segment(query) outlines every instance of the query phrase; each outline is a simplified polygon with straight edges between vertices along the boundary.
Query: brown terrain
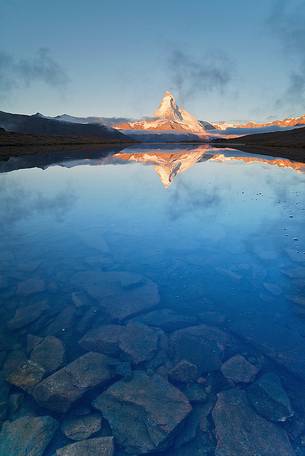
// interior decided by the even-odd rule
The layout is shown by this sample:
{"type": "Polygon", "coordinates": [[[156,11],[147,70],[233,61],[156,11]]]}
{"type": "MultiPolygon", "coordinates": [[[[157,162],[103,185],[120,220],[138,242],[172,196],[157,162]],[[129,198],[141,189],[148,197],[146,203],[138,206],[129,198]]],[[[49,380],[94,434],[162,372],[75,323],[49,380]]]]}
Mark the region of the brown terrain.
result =
{"type": "Polygon", "coordinates": [[[68,151],[77,146],[77,149],[94,150],[106,148],[121,144],[136,143],[127,137],[113,138],[106,138],[95,136],[90,137],[74,136],[50,136],[8,132],[1,128],[0,129],[0,159],[5,159],[12,155],[16,156],[23,155],[29,155],[42,152],[57,151],[68,151]]]}
{"type": "Polygon", "coordinates": [[[263,154],[268,155],[275,155],[287,158],[301,162],[305,162],[305,127],[301,127],[292,130],[266,133],[249,135],[236,138],[215,140],[213,144],[217,146],[222,146],[240,149],[246,152],[263,154]]]}

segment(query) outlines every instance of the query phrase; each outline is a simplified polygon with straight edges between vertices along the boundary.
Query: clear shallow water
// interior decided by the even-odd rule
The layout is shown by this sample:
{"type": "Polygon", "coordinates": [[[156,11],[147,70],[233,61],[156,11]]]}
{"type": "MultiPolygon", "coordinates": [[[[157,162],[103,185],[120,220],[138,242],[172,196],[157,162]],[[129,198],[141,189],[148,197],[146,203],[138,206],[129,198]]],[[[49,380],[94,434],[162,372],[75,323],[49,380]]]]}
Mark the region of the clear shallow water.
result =
{"type": "MultiPolygon", "coordinates": [[[[237,151],[186,147],[164,148],[129,148],[107,156],[40,164],[46,169],[32,166],[29,159],[16,159],[2,165],[0,177],[0,285],[3,368],[7,376],[7,357],[16,358],[25,350],[28,335],[55,336],[64,342],[66,353],[65,364],[84,353],[77,342],[86,332],[98,324],[112,322],[105,315],[105,305],[99,308],[99,300],[80,279],[85,272],[89,282],[95,272],[124,272],[140,274],[157,285],[161,298],[157,308],[171,309],[181,314],[197,318],[198,322],[217,327],[236,338],[237,344],[230,354],[223,354],[223,362],[235,353],[246,354],[263,373],[271,370],[281,377],[296,410],[293,419],[284,420],[293,446],[301,451],[300,437],[305,429],[295,430],[305,418],[305,408],[299,399],[305,377],[305,165],[271,157],[247,155],[237,151]],[[41,315],[29,323],[18,325],[9,323],[19,308],[44,302],[51,308],[44,322],[41,315]],[[76,297],[87,300],[85,305],[78,306],[76,297]]],[[[35,414],[50,414],[48,406],[37,409],[37,403],[31,399],[32,392],[27,388],[23,404],[9,419],[24,414],[24,408],[35,414]]],[[[58,431],[45,454],[50,454],[58,447],[71,442],[58,431]]],[[[210,453],[189,450],[184,454],[213,454],[216,443],[213,421],[210,417],[210,453]]],[[[152,374],[153,368],[144,362],[136,367],[152,374]]],[[[152,310],[142,308],[130,313],[130,318],[152,310]]],[[[52,410],[51,414],[61,421],[64,416],[52,410]]],[[[129,285],[121,291],[128,299],[129,285]]],[[[215,393],[229,387],[216,385],[215,393]]],[[[21,389],[13,386],[11,395],[21,389]]],[[[111,298],[103,300],[111,307],[111,298]]],[[[165,331],[170,339],[173,332],[165,331]]],[[[237,386],[245,389],[245,382],[237,386]]],[[[113,435],[109,429],[104,434],[113,435]]]]}

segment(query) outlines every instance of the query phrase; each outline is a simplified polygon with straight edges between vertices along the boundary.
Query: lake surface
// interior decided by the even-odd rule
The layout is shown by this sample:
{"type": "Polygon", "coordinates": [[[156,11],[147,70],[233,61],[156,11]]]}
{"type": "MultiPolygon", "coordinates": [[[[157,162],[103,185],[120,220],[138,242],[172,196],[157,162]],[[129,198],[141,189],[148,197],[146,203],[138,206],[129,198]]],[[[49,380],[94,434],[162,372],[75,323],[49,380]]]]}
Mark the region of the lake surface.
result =
{"type": "Polygon", "coordinates": [[[54,420],[42,428],[46,437],[38,455],[101,454],[78,449],[79,453],[60,452],[59,448],[87,438],[115,437],[115,454],[144,454],[152,451],[168,455],[214,455],[241,455],[304,455],[305,428],[305,164],[259,155],[250,155],[236,150],[177,145],[165,147],[130,147],[120,151],[73,159],[13,158],[0,165],[0,291],[1,309],[0,362],[4,379],[0,387],[0,419],[12,421],[0,434],[0,456],[23,455],[23,428],[14,423],[22,416],[51,416],[54,420]],[[68,366],[89,352],[111,357],[78,365],[68,366]],[[80,427],[79,420],[87,430],[77,439],[71,437],[71,428],[80,427]],[[252,443],[242,443],[245,417],[252,424],[246,429],[252,443]],[[269,444],[259,430],[268,425],[269,444]],[[99,379],[95,363],[106,365],[99,379]],[[11,437],[20,439],[18,454],[11,437]],[[226,412],[232,417],[232,423],[225,419],[226,412]],[[161,409],[163,401],[167,402],[167,411],[161,409]]]}

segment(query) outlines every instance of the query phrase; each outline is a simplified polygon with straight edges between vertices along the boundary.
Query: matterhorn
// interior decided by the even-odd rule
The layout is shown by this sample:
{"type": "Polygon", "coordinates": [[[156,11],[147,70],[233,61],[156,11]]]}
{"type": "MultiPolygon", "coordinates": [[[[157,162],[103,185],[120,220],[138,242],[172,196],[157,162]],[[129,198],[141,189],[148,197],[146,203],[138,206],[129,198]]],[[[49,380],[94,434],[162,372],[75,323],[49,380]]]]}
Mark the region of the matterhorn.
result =
{"type": "Polygon", "coordinates": [[[192,115],[184,109],[179,107],[172,93],[168,91],[166,91],[159,105],[152,118],[143,119],[136,121],[119,124],[114,127],[121,130],[147,130],[177,132],[185,132],[194,133],[200,135],[205,135],[205,129],[202,123],[199,121],[192,115]]]}
{"type": "Polygon", "coordinates": [[[170,147],[167,149],[163,147],[162,150],[152,148],[148,151],[140,152],[136,147],[134,150],[129,148],[129,152],[119,152],[114,155],[115,158],[128,161],[134,161],[145,164],[153,165],[156,172],[159,176],[162,185],[166,188],[170,186],[176,176],[185,172],[197,163],[205,158],[210,159],[209,149],[208,145],[201,145],[196,147],[194,146],[189,149],[185,146],[184,148],[176,148],[170,147]]]}

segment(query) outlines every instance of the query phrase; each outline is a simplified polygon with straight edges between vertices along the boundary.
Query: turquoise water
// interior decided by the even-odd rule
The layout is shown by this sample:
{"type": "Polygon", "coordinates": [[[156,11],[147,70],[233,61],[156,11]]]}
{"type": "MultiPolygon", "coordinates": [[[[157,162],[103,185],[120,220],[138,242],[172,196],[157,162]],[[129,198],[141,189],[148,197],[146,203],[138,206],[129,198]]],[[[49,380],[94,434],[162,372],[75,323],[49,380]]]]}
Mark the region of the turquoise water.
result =
{"type": "MultiPolygon", "coordinates": [[[[98,300],[76,279],[78,273],[99,271],[136,273],[154,282],[158,287],[160,298],[157,308],[172,309],[181,314],[199,317],[206,324],[218,327],[236,337],[240,344],[239,352],[265,357],[278,375],[283,375],[292,390],[291,397],[299,394],[299,383],[305,381],[305,165],[262,155],[248,155],[239,151],[186,146],[168,148],[134,147],[111,153],[45,163],[28,159],[13,159],[0,165],[0,289],[3,363],[13,348],[24,352],[28,333],[40,336],[53,335],[61,339],[66,347],[66,364],[83,353],[76,341],[101,318],[98,300]],[[44,322],[35,326],[34,322],[12,329],[8,324],[19,307],[46,301],[52,310],[44,322]],[[81,293],[89,302],[86,308],[80,307],[51,332],[45,330],[64,308],[72,310],[75,294],[81,293]],[[81,329],[77,326],[87,313],[87,319],[81,329]],[[88,310],[90,304],[94,309],[92,316],[88,310]]],[[[43,413],[31,398],[31,393],[25,392],[26,405],[35,415],[43,413]]],[[[61,438],[59,433],[45,454],[52,454],[61,438]]],[[[292,444],[297,446],[299,437],[292,437],[292,444]]],[[[142,310],[129,316],[144,315],[142,310]]],[[[11,391],[21,391],[15,384],[11,391]]]]}

